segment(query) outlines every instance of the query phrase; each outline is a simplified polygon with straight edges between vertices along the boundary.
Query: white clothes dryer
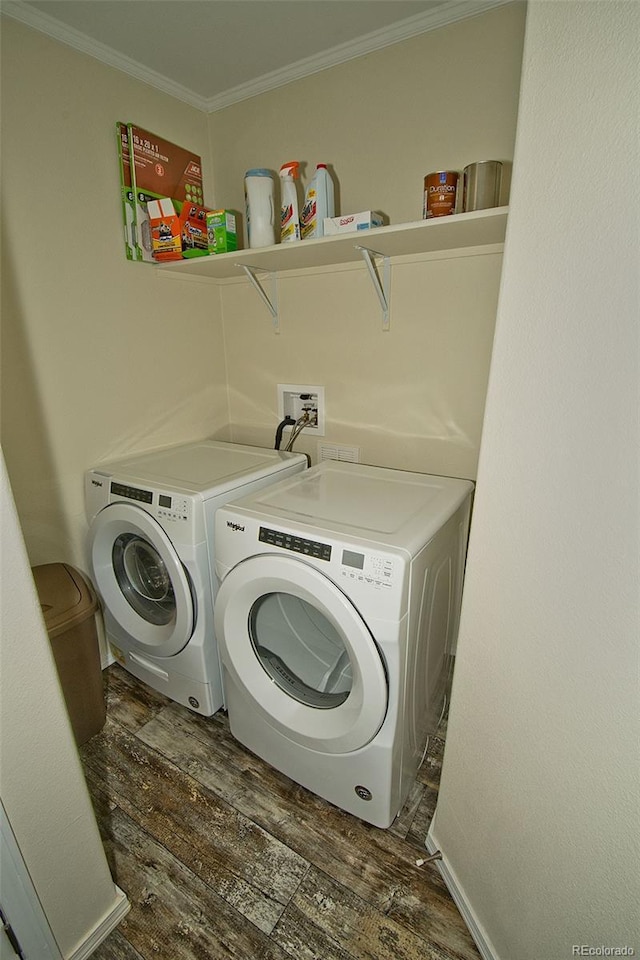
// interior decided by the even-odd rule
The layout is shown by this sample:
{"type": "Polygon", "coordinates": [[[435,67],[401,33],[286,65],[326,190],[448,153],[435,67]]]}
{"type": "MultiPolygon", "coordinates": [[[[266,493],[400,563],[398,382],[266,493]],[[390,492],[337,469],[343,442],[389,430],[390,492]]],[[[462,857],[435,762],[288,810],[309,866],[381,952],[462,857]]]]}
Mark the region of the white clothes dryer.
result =
{"type": "Polygon", "coordinates": [[[232,498],[257,490],[308,467],[305,455],[210,440],[185,444],[96,466],[85,476],[85,498],[89,532],[89,555],[94,584],[102,601],[106,638],[113,656],[125,669],[157,691],[207,717],[225,705],[213,621],[213,606],[217,583],[213,574],[214,552],[213,523],[215,511],[232,498]]]}
{"type": "Polygon", "coordinates": [[[327,461],[273,487],[226,505],[216,513],[216,573],[221,582],[214,613],[231,732],[240,742],[289,777],[339,807],[379,827],[388,827],[401,809],[443,709],[449,663],[457,633],[473,484],[467,481],[349,463],[327,461]]]}

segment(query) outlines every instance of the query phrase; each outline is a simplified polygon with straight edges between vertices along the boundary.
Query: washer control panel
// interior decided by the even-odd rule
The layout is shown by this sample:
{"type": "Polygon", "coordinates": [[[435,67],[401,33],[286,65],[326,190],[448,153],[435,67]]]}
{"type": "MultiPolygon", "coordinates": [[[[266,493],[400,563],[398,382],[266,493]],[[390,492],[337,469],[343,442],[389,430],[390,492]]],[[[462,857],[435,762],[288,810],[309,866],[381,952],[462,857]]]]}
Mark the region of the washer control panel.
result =
{"type": "Polygon", "coordinates": [[[186,498],[174,495],[162,494],[158,494],[158,504],[157,515],[159,518],[179,521],[189,521],[191,501],[186,498]]]}
{"type": "Polygon", "coordinates": [[[144,503],[148,504],[152,504],[153,500],[153,492],[120,483],[112,481],[110,486],[111,494],[144,503]]]}
{"type": "Polygon", "coordinates": [[[152,508],[149,512],[159,519],[187,522],[190,518],[191,510],[191,501],[187,498],[171,494],[167,494],[140,488],[111,480],[110,489],[112,497],[120,497],[147,505],[152,508]]]}

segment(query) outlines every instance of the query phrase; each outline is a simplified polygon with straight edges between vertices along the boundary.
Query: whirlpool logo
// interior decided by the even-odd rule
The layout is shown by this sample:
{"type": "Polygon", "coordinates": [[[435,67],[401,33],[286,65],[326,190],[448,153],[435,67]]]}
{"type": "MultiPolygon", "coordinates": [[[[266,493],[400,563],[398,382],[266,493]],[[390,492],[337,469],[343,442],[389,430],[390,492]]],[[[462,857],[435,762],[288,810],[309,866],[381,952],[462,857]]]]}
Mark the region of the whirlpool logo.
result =
{"type": "Polygon", "coordinates": [[[228,520],[226,526],[235,532],[245,532],[245,526],[228,520]]]}

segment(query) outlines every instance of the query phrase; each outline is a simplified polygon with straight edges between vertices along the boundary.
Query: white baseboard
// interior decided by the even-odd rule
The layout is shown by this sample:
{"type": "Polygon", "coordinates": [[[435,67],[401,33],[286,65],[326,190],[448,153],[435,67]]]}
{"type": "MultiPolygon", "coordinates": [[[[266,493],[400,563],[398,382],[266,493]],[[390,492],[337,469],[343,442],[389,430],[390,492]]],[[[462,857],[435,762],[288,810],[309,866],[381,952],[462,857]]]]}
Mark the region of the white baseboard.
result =
{"type": "Polygon", "coordinates": [[[103,671],[116,661],[113,655],[109,649],[107,652],[101,651],[101,670],[103,671]]]}
{"type": "Polygon", "coordinates": [[[442,859],[435,862],[448,889],[480,953],[483,960],[500,960],[493,946],[476,918],[475,913],[458,881],[457,876],[448,863],[446,856],[433,836],[430,828],[425,844],[429,855],[441,851],[442,859]]]}
{"type": "Polygon", "coordinates": [[[69,955],[68,960],[87,960],[108,935],[114,930],[131,908],[131,904],[126,895],[120,888],[115,885],[117,901],[112,909],[98,924],[87,938],[69,955]]]}

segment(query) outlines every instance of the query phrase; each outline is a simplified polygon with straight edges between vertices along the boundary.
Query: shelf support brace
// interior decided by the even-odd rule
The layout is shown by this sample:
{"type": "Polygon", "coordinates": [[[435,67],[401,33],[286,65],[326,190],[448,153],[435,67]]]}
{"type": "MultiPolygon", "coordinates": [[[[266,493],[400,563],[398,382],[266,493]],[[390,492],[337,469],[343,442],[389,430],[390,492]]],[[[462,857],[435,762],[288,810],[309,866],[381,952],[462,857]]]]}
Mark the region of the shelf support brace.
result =
{"type": "Polygon", "coordinates": [[[363,246],[356,245],[355,249],[359,251],[362,255],[366,265],[382,308],[382,331],[389,331],[390,319],[390,258],[380,253],[363,246]],[[373,257],[380,257],[383,261],[383,273],[381,282],[373,257]]]}
{"type": "Polygon", "coordinates": [[[259,268],[243,264],[236,263],[236,266],[241,267],[264,303],[271,313],[273,320],[273,327],[274,333],[279,334],[279,322],[277,296],[277,291],[276,272],[270,272],[269,275],[271,282],[271,299],[266,293],[260,281],[255,274],[258,272],[266,272],[259,268]]]}

